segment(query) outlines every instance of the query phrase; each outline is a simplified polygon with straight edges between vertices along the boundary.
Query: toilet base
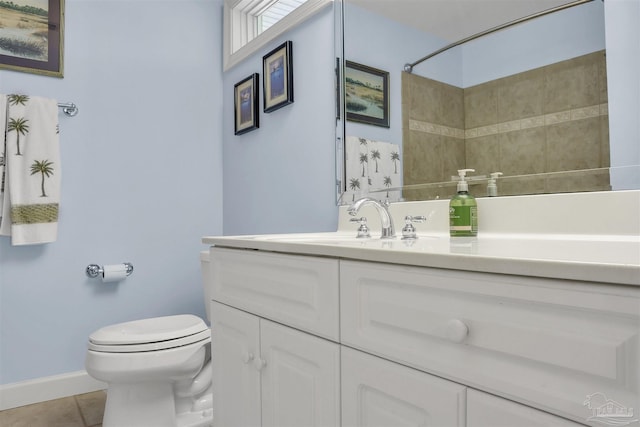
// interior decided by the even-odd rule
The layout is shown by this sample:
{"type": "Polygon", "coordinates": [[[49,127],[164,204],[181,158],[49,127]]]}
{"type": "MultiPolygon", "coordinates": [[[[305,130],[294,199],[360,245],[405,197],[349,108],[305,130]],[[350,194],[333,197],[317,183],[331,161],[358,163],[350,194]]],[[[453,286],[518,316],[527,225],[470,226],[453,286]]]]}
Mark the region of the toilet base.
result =
{"type": "MultiPolygon", "coordinates": [[[[137,384],[109,384],[102,427],[212,427],[212,409],[195,410],[191,412],[183,412],[176,415],[176,404],[172,384],[152,382],[137,384]]],[[[204,395],[201,399],[208,399],[204,395]]]]}

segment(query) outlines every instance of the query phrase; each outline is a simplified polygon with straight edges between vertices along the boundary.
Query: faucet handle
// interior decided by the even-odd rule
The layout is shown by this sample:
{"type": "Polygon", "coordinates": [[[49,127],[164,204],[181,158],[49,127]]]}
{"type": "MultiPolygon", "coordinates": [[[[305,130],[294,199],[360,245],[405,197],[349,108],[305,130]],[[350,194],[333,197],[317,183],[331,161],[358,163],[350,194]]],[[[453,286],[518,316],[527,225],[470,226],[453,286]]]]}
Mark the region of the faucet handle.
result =
{"type": "Polygon", "coordinates": [[[412,223],[421,223],[426,221],[426,217],[421,215],[419,216],[414,216],[408,215],[404,217],[405,221],[405,225],[402,230],[402,239],[404,240],[413,239],[417,239],[416,229],[412,223]]]}
{"type": "Polygon", "coordinates": [[[367,221],[366,217],[362,217],[360,218],[352,218],[351,217],[350,222],[358,223],[361,225],[358,227],[357,234],[357,238],[371,238],[369,229],[367,225],[367,221]]]}

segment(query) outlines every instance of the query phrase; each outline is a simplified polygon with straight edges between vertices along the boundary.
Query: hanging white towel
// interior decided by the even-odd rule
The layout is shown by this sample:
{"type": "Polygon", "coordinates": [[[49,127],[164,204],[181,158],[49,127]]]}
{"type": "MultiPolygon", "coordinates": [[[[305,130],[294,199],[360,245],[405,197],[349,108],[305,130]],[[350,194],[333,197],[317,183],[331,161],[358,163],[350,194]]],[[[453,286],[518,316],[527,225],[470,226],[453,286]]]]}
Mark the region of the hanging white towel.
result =
{"type": "Polygon", "coordinates": [[[346,136],[346,159],[346,190],[341,200],[343,204],[348,204],[361,197],[367,196],[380,200],[397,201],[402,200],[402,193],[399,189],[402,185],[402,168],[398,145],[354,136],[346,136]]]}
{"type": "Polygon", "coordinates": [[[42,244],[55,241],[57,237],[57,226],[60,196],[60,162],[57,101],[51,99],[22,95],[8,95],[0,99],[6,110],[3,116],[4,144],[4,190],[0,195],[1,202],[0,235],[11,236],[12,245],[42,244]]]}

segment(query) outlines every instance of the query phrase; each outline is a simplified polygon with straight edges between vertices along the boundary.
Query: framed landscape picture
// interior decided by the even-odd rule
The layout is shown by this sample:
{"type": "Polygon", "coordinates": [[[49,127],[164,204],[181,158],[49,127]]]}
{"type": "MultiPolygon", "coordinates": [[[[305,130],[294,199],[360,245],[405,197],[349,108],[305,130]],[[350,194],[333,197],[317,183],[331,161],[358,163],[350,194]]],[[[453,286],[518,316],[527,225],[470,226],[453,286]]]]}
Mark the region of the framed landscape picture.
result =
{"type": "Polygon", "coordinates": [[[259,75],[255,73],[234,85],[234,111],[235,135],[240,135],[255,129],[259,128],[259,116],[258,99],[259,75]]]}
{"type": "Polygon", "coordinates": [[[385,127],[389,127],[389,73],[384,71],[349,61],[345,62],[345,107],[347,120],[385,127]]]}
{"type": "Polygon", "coordinates": [[[22,0],[18,1],[0,0],[0,69],[7,69],[57,77],[63,77],[63,45],[64,23],[64,0],[22,0]]]}
{"type": "Polygon", "coordinates": [[[263,86],[264,104],[264,112],[267,113],[271,112],[294,102],[293,89],[292,42],[287,41],[263,57],[263,74],[264,82],[263,86]]]}

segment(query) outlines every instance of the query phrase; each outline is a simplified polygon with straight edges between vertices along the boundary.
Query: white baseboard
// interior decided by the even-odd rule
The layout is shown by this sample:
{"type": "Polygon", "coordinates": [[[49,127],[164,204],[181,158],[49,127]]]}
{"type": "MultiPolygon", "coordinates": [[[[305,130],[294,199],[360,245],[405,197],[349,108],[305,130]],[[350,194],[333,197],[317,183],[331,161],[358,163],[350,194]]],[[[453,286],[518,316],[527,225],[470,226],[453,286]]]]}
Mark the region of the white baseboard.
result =
{"type": "Polygon", "coordinates": [[[0,410],[8,409],[65,397],[106,389],[107,384],[90,377],[85,370],[47,377],[43,377],[11,384],[0,385],[0,410]]]}

